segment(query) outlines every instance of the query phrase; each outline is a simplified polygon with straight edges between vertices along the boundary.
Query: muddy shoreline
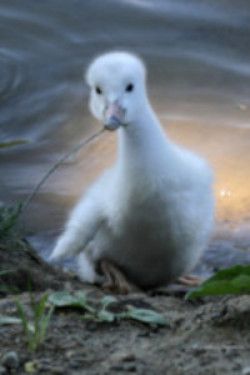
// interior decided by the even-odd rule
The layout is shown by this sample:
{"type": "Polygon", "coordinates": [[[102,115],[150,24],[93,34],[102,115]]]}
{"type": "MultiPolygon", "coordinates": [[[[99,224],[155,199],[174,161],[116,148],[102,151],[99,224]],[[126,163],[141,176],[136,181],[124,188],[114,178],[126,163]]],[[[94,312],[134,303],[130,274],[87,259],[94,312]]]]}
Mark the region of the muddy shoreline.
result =
{"type": "MultiPolygon", "coordinates": [[[[134,305],[148,306],[166,317],[167,325],[160,328],[129,320],[109,323],[103,323],[83,320],[80,312],[72,309],[57,311],[53,314],[45,340],[35,352],[28,351],[26,340],[21,325],[0,325],[1,344],[0,349],[0,374],[25,374],[29,373],[48,374],[120,374],[124,373],[147,374],[248,374],[250,363],[250,296],[208,298],[193,302],[185,300],[184,293],[162,288],[157,292],[132,294],[128,296],[116,296],[119,302],[134,305]],[[7,358],[13,356],[12,361],[7,358]]],[[[1,275],[0,314],[7,316],[17,316],[14,294],[29,313],[30,306],[30,293],[38,300],[45,291],[49,293],[53,290],[83,290],[94,300],[98,300],[105,294],[100,289],[82,284],[75,276],[55,269],[48,265],[38,256],[27,242],[21,239],[1,244],[0,249],[1,270],[16,271],[1,275]]]]}

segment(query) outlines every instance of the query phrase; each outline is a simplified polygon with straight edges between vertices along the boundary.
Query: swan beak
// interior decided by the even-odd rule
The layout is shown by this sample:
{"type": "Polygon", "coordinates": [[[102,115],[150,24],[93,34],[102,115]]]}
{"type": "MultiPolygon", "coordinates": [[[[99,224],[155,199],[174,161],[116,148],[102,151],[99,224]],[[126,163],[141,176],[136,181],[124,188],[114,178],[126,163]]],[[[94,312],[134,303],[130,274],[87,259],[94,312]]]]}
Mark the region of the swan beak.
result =
{"type": "Polygon", "coordinates": [[[122,125],[124,125],[125,115],[125,110],[116,102],[114,102],[110,104],[106,107],[104,119],[105,117],[104,124],[105,129],[113,131],[117,129],[122,125]]]}

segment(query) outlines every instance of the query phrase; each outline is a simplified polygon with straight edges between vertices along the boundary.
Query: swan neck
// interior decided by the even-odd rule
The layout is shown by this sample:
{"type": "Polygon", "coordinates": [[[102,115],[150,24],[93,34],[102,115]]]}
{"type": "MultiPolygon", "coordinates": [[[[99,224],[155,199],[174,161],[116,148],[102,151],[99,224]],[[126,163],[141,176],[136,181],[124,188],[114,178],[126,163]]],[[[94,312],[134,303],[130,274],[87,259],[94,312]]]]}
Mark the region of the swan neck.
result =
{"type": "Polygon", "coordinates": [[[162,162],[162,158],[166,153],[168,140],[160,125],[156,116],[149,103],[144,107],[143,111],[138,111],[138,115],[135,121],[129,124],[125,127],[119,129],[119,135],[118,162],[121,168],[134,169],[151,168],[157,167],[158,164],[162,162]]]}

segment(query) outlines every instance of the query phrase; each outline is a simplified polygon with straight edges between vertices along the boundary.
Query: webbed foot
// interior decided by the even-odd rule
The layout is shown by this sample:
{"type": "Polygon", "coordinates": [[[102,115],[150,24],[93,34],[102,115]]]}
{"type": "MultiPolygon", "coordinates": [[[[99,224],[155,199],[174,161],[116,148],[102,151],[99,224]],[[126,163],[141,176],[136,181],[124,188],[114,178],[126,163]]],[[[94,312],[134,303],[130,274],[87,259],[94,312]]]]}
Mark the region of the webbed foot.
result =
{"type": "Polygon", "coordinates": [[[193,275],[186,275],[182,276],[177,279],[177,283],[180,284],[191,287],[196,287],[200,285],[203,281],[203,279],[197,276],[193,275]]]}

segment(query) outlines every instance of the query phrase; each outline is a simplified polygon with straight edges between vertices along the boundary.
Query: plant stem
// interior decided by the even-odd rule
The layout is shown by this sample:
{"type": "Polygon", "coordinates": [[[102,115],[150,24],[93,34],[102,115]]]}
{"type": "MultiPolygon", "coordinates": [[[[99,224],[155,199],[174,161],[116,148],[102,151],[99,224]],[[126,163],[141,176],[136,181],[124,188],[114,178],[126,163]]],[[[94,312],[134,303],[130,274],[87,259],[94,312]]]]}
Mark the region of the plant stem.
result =
{"type": "Polygon", "coordinates": [[[103,133],[105,129],[103,127],[102,129],[95,133],[72,148],[69,152],[64,155],[52,166],[35,187],[31,194],[28,196],[21,209],[20,215],[26,210],[30,203],[41,187],[44,183],[49,177],[60,165],[64,163],[64,161],[70,157],[70,156],[78,151],[83,147],[98,137],[103,133]]]}

